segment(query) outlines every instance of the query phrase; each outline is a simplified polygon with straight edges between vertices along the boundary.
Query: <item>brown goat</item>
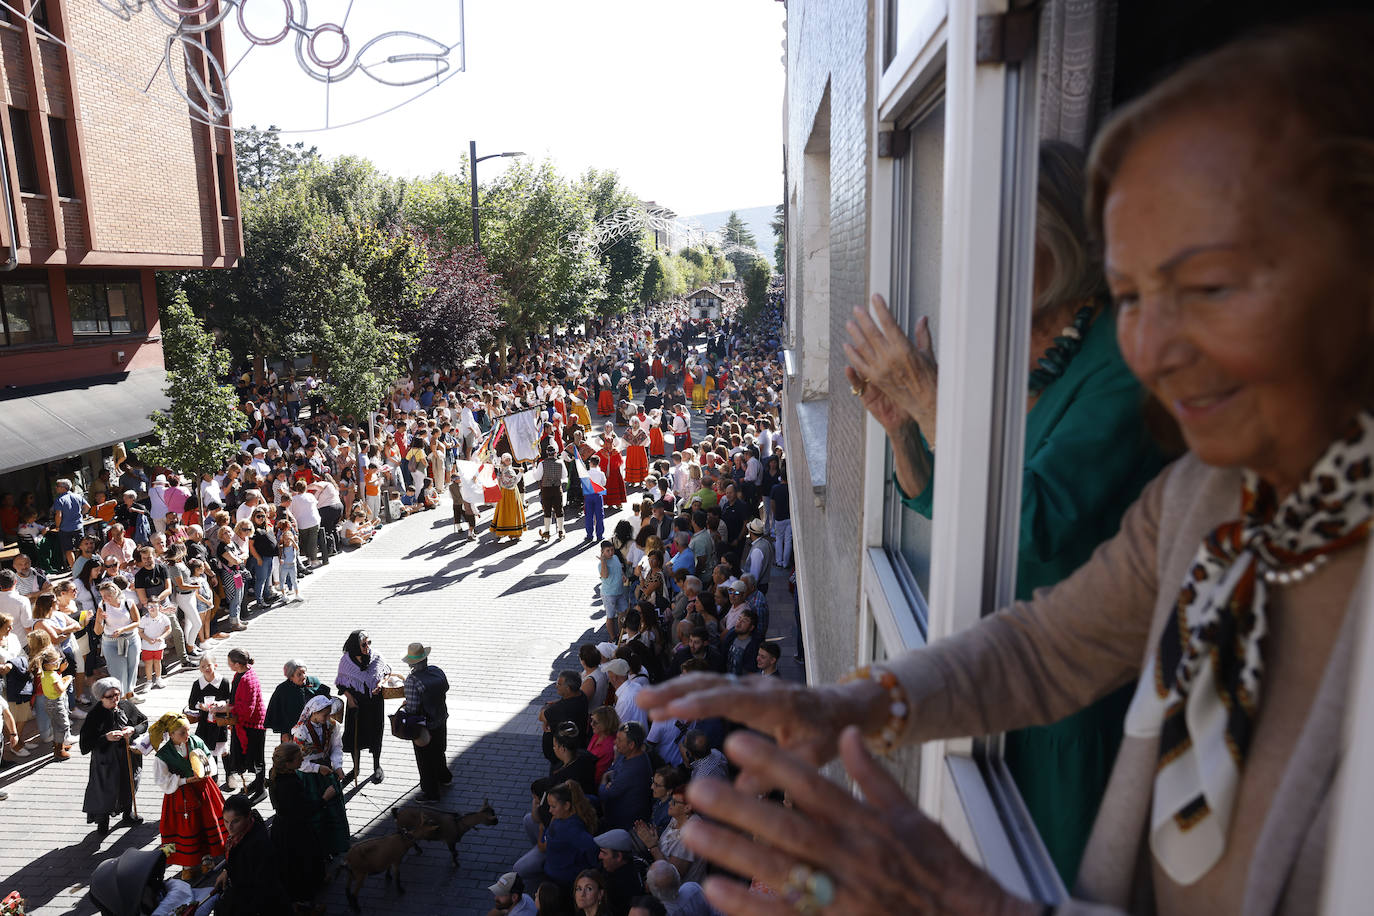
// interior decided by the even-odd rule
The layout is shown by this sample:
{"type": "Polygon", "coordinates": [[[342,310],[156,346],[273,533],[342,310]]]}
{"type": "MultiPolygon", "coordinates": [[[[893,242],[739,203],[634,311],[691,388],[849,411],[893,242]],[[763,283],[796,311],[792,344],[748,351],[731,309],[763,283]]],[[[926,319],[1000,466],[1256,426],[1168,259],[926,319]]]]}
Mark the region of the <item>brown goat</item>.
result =
{"type": "Polygon", "coordinates": [[[400,865],[407,849],[420,841],[433,838],[439,832],[439,824],[431,818],[422,817],[415,829],[403,829],[397,833],[364,840],[353,846],[345,856],[345,866],[350,874],[346,892],[349,905],[355,912],[360,911],[357,893],[368,875],[385,872],[388,883],[394,875],[398,894],[405,894],[400,877],[400,865]]]}
{"type": "MultiPolygon", "coordinates": [[[[489,800],[484,800],[483,808],[457,817],[451,813],[425,806],[412,806],[392,809],[392,815],[399,829],[414,831],[420,823],[431,820],[438,824],[438,830],[433,838],[446,842],[450,850],[453,867],[459,866],[457,845],[465,833],[477,826],[494,826],[499,822],[489,800]]],[[[420,846],[416,844],[417,855],[421,852],[420,846]]]]}

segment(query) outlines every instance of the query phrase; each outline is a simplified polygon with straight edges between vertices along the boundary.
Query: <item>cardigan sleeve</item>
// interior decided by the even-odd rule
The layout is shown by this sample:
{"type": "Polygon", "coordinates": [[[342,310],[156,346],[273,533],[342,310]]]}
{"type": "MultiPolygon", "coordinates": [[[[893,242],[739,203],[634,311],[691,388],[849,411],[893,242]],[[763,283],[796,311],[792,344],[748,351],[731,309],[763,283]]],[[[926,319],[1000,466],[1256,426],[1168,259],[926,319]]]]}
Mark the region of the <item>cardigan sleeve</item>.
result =
{"type": "Polygon", "coordinates": [[[1032,598],[985,618],[971,628],[901,656],[888,665],[904,687],[911,709],[903,740],[912,744],[938,738],[985,734],[1056,722],[1138,676],[1159,588],[1157,566],[1160,510],[1171,467],[1153,481],[1124,517],[1119,535],[1100,546],[1085,565],[1055,587],[1038,590],[1032,598]]]}

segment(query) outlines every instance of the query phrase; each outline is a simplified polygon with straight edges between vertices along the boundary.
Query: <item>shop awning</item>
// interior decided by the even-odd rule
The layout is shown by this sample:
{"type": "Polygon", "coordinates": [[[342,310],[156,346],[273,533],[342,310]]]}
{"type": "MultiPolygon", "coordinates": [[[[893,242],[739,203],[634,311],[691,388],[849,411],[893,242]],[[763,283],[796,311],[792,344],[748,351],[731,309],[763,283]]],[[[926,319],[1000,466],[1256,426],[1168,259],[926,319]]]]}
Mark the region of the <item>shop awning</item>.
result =
{"type": "Polygon", "coordinates": [[[117,375],[96,377],[38,386],[0,390],[0,474],[80,454],[150,434],[154,428],[149,415],[170,405],[163,391],[166,384],[166,370],[149,368],[117,375]]]}

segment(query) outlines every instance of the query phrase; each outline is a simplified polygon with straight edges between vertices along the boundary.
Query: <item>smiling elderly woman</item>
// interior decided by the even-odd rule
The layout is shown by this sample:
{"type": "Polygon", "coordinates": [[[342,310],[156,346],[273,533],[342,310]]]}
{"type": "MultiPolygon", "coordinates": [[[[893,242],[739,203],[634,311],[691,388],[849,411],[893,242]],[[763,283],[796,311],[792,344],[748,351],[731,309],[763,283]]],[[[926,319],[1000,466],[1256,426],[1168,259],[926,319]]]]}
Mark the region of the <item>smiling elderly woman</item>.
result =
{"type": "MultiPolygon", "coordinates": [[[[1239,42],[1192,63],[1116,116],[1096,142],[1090,166],[1089,216],[1103,238],[1121,351],[1132,371],[1176,418],[1192,453],[1163,471],[1125,515],[1120,533],[1060,585],[843,686],[738,685],[700,674],[641,692],[638,702],[658,713],[694,719],[727,713],[775,736],[790,754],[748,735],[726,745],[747,776],[786,789],[795,809],[772,806],[718,780],[692,784],[693,807],[718,822],[689,830],[687,844],[730,869],[793,892],[800,907],[814,912],[833,901],[834,912],[1036,912],[971,865],[865,753],[860,733],[905,743],[998,732],[1057,720],[1124,684],[1137,682],[1121,749],[1078,877],[1077,898],[1060,912],[1289,913],[1310,911],[1319,899],[1350,673],[1357,590],[1374,503],[1374,420],[1368,362],[1374,301],[1368,257],[1374,230],[1374,24],[1368,18],[1320,22],[1239,42]],[[835,754],[836,745],[864,794],[863,803],[818,776],[810,764],[835,754]]],[[[778,904],[714,882],[707,892],[725,912],[778,912],[778,904]]]]}

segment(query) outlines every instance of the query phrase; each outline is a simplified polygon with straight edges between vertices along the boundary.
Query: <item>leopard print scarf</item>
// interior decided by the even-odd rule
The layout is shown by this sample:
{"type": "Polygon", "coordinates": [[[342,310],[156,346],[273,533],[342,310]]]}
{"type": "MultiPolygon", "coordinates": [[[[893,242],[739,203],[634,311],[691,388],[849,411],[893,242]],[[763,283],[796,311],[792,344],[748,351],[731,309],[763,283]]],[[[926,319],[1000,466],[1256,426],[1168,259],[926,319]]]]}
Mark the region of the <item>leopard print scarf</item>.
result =
{"type": "Polygon", "coordinates": [[[1222,856],[1239,783],[1261,701],[1269,587],[1292,583],[1316,571],[1330,554],[1367,538],[1374,515],[1374,416],[1363,412],[1340,439],[1331,444],[1302,484],[1283,499],[1253,472],[1243,472],[1242,517],[1222,525],[1205,537],[1185,577],[1175,608],[1165,625],[1154,655],[1142,674],[1125,722],[1126,735],[1159,741],[1150,826],[1151,852],[1173,881],[1189,886],[1203,876],[1222,856]]]}

